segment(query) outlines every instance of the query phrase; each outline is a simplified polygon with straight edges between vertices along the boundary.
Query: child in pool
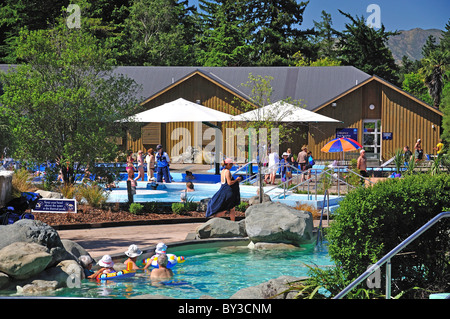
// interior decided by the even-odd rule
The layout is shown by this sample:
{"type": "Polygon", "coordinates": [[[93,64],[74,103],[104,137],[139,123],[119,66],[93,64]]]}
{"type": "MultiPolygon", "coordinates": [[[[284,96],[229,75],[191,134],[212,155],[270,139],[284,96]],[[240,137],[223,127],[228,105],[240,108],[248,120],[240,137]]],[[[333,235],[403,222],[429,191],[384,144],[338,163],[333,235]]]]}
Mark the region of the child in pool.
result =
{"type": "Polygon", "coordinates": [[[137,245],[133,244],[131,245],[130,245],[128,249],[125,253],[125,255],[129,257],[124,263],[125,265],[129,265],[127,264],[130,263],[132,264],[132,268],[130,269],[139,269],[139,268],[136,263],[136,258],[142,254],[142,252],[138,247],[137,245]]]}
{"type": "Polygon", "coordinates": [[[155,257],[159,257],[162,254],[166,254],[167,248],[167,247],[164,243],[160,242],[162,243],[158,243],[155,250],[155,255],[152,256],[146,264],[143,269],[145,270],[146,269],[151,266],[152,263],[155,257]]]}
{"type": "Polygon", "coordinates": [[[101,268],[98,270],[93,274],[88,277],[88,278],[93,279],[97,278],[99,275],[108,273],[115,272],[114,267],[113,269],[114,263],[109,255],[104,255],[100,261],[99,260],[98,264],[101,268]]]}

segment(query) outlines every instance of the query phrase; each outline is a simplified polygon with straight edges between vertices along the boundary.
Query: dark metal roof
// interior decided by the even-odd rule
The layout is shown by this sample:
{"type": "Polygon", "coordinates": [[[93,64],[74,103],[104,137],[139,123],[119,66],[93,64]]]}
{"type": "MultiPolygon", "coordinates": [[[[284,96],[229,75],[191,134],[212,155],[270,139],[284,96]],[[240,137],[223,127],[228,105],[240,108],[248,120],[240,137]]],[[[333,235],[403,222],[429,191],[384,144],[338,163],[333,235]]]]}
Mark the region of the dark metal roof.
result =
{"type": "MultiPolygon", "coordinates": [[[[253,76],[268,76],[273,77],[271,84],[273,90],[271,98],[272,103],[289,97],[294,100],[301,100],[308,110],[312,110],[352,88],[362,82],[368,80],[371,76],[352,66],[304,67],[205,67],[151,66],[119,66],[113,71],[133,79],[143,88],[138,98],[142,101],[149,98],[173,84],[185,78],[195,72],[200,72],[205,76],[225,86],[236,94],[246,98],[250,97],[251,89],[242,85],[248,81],[250,72],[253,76]]],[[[14,64],[10,66],[0,63],[0,70],[7,71],[10,67],[15,68],[14,64]]]]}
{"type": "Polygon", "coordinates": [[[313,110],[324,103],[341,94],[358,84],[372,77],[352,66],[321,67],[161,67],[129,66],[120,66],[114,72],[126,75],[142,86],[142,96],[148,98],[180,80],[197,71],[227,87],[238,95],[247,98],[251,93],[249,88],[242,85],[248,81],[250,72],[253,76],[268,76],[273,77],[271,84],[273,91],[270,102],[274,102],[291,97],[294,100],[301,100],[308,110],[313,110]]]}

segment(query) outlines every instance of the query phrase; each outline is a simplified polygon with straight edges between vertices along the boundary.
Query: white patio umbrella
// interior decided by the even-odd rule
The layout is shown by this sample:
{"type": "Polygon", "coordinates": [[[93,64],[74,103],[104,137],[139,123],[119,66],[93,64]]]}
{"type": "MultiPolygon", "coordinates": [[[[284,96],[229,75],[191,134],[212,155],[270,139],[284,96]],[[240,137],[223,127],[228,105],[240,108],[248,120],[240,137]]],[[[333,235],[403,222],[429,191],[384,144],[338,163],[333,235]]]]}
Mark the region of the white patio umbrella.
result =
{"type": "MultiPolygon", "coordinates": [[[[340,122],[338,120],[298,107],[283,101],[279,101],[274,103],[233,117],[233,121],[262,121],[285,122],[301,122],[305,123],[332,122],[340,122]]],[[[258,163],[258,177],[260,184],[260,202],[261,204],[263,195],[262,179],[262,172],[261,174],[262,165],[260,161],[258,163]]]]}
{"type": "Polygon", "coordinates": [[[137,114],[127,119],[121,120],[121,122],[125,122],[129,120],[133,120],[136,122],[152,122],[157,123],[180,122],[215,122],[230,121],[233,117],[229,114],[206,107],[200,104],[194,103],[181,98],[176,100],[137,114]]]}
{"type": "Polygon", "coordinates": [[[250,111],[233,117],[232,121],[260,121],[289,122],[305,122],[309,123],[314,122],[341,122],[337,120],[305,109],[282,101],[279,101],[272,104],[256,109],[250,111]]]}
{"type": "MultiPolygon", "coordinates": [[[[119,120],[118,122],[126,122],[130,121],[139,122],[165,123],[174,122],[202,122],[218,130],[218,127],[209,122],[218,122],[231,121],[233,115],[212,109],[197,103],[191,102],[182,98],[179,98],[173,101],[134,115],[126,119],[119,120]]],[[[216,168],[216,175],[219,170],[220,156],[221,142],[216,137],[216,150],[215,154],[216,168]]]]}

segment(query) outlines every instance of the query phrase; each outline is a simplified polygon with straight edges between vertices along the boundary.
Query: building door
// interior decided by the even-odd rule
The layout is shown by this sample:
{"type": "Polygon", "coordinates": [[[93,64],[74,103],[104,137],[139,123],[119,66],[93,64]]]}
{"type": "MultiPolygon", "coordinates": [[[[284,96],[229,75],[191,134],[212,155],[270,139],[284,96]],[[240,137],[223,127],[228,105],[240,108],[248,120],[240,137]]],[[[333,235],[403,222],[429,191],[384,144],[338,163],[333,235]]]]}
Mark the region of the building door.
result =
{"type": "Polygon", "coordinates": [[[363,147],[366,152],[366,157],[373,159],[380,159],[381,149],[381,120],[379,119],[375,120],[371,119],[366,119],[368,120],[363,120],[363,147]]]}

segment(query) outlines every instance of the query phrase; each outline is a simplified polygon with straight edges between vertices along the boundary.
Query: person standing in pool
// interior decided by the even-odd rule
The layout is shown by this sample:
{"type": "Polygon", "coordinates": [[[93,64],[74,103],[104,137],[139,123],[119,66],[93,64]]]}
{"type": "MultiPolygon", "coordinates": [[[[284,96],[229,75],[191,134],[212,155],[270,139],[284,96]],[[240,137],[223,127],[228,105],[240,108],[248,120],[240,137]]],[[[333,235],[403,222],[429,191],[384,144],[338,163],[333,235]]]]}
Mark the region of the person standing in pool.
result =
{"type": "Polygon", "coordinates": [[[231,158],[227,158],[224,163],[224,168],[221,173],[221,185],[220,189],[216,192],[208,203],[206,214],[206,218],[216,214],[217,217],[223,217],[226,211],[230,211],[230,219],[235,222],[235,206],[240,205],[240,193],[239,184],[241,177],[234,179],[231,174],[230,170],[233,165],[233,161],[231,158]]]}

